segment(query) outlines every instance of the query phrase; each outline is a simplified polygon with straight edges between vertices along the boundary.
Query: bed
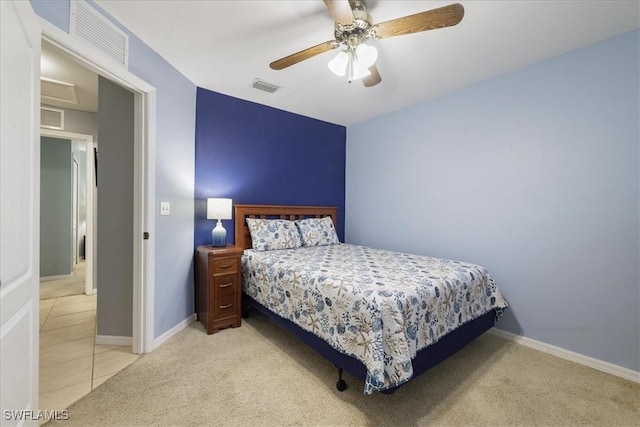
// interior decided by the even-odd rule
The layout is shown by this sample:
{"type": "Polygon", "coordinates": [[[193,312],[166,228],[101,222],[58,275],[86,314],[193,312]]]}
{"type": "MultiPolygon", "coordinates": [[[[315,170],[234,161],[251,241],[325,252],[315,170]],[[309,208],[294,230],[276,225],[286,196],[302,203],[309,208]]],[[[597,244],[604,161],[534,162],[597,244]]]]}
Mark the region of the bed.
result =
{"type": "Polygon", "coordinates": [[[242,259],[243,313],[247,314],[248,307],[253,307],[301,339],[338,367],[337,390],[347,389],[342,374],[343,369],[363,381],[365,395],[376,392],[393,393],[404,384],[442,361],[491,328],[507,307],[507,303],[487,271],[481,266],[464,262],[420,256],[342,243],[337,238],[337,207],[246,205],[235,205],[235,244],[245,249],[242,259]]]}

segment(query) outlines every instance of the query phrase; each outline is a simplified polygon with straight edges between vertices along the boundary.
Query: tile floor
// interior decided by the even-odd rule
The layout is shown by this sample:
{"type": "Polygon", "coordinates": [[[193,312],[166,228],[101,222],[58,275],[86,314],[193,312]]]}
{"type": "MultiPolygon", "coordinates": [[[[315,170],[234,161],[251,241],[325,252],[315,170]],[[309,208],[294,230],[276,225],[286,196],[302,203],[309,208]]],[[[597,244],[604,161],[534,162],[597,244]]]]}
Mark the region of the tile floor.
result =
{"type": "Polygon", "coordinates": [[[107,345],[95,345],[96,319],[96,295],[76,295],[64,297],[40,300],[40,409],[63,410],[136,360],[140,356],[131,353],[131,347],[107,345]]]}
{"type": "Polygon", "coordinates": [[[72,295],[84,294],[85,290],[85,284],[86,262],[82,260],[73,266],[72,276],[68,278],[48,281],[40,281],[40,300],[49,299],[72,295]]]}

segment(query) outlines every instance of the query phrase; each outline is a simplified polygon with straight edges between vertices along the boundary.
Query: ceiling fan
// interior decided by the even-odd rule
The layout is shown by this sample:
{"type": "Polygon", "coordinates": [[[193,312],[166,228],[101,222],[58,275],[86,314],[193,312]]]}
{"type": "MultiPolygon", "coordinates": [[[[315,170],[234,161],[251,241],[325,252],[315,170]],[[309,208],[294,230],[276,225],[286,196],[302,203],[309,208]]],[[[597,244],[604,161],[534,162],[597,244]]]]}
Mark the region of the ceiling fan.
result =
{"type": "Polygon", "coordinates": [[[346,74],[349,84],[354,80],[362,79],[365,87],[371,87],[381,82],[381,77],[375,64],[377,53],[375,47],[365,44],[368,40],[385,38],[430,30],[456,25],[461,21],[464,15],[464,7],[458,3],[379,23],[374,25],[366,9],[365,0],[323,0],[335,22],[334,34],[336,40],[330,40],[279,59],[270,64],[271,69],[280,70],[317,55],[343,46],[344,48],[328,65],[332,72],[342,76],[346,74]]]}

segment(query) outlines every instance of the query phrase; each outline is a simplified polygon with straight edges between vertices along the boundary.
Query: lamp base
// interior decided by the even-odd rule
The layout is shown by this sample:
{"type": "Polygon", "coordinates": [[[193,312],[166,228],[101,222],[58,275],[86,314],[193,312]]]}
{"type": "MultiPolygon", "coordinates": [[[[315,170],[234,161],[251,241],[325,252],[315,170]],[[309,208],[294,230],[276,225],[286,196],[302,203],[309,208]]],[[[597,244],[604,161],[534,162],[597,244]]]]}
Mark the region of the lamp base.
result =
{"type": "Polygon", "coordinates": [[[212,231],[212,246],[217,247],[222,247],[226,246],[226,231],[222,225],[221,221],[219,219],[216,226],[212,231]]]}

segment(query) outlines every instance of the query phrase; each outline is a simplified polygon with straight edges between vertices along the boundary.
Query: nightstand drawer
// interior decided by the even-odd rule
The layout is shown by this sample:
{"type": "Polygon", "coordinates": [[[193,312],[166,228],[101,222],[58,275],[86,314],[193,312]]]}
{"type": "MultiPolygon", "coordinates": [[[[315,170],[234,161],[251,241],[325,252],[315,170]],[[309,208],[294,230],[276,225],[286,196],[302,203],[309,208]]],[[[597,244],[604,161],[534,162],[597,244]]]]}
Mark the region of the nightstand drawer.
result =
{"type": "Polygon", "coordinates": [[[237,301],[237,297],[234,293],[229,295],[226,295],[216,298],[214,312],[215,310],[215,316],[218,317],[233,315],[238,312],[237,301]]]}
{"type": "Polygon", "coordinates": [[[225,295],[237,295],[237,274],[234,274],[222,276],[217,276],[213,278],[214,284],[214,297],[221,297],[225,295]]]}
{"type": "Polygon", "coordinates": [[[212,259],[213,269],[213,275],[224,274],[238,273],[238,258],[225,258],[221,259],[212,259]]]}

